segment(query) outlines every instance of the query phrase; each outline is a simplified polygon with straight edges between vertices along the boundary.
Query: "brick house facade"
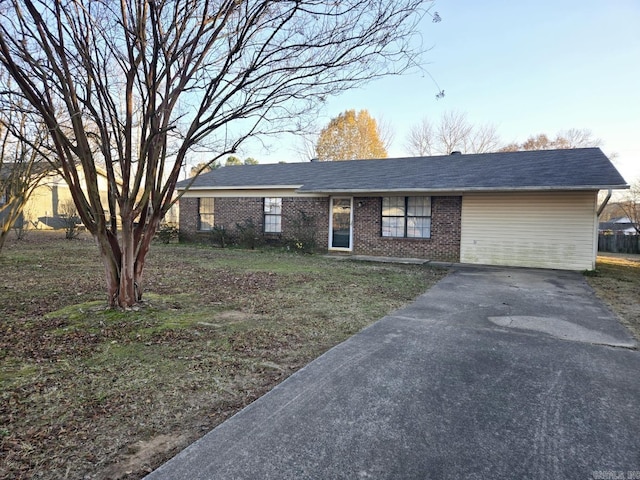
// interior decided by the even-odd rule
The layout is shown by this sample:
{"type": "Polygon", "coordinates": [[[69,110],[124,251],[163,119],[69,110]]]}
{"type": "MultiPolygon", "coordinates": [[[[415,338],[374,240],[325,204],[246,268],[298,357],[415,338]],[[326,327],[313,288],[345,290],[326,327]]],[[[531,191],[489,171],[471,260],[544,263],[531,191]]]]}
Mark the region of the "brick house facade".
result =
{"type": "MultiPolygon", "coordinates": [[[[377,196],[353,197],[353,242],[350,254],[363,255],[422,258],[439,261],[460,261],[461,209],[462,200],[460,196],[439,196],[431,197],[431,233],[429,238],[403,238],[383,237],[381,232],[382,204],[382,197],[377,196]]],[[[291,196],[282,198],[282,228],[280,234],[264,233],[266,238],[272,240],[283,240],[291,237],[295,228],[294,223],[299,216],[301,211],[315,220],[317,250],[324,251],[328,250],[330,225],[330,197],[303,197],[291,196]]],[[[233,231],[237,224],[250,220],[262,232],[264,228],[264,197],[214,197],[214,225],[233,231]]],[[[183,238],[196,239],[206,239],[211,234],[207,231],[198,231],[198,206],[199,198],[190,197],[180,199],[180,228],[183,238]]]]}
{"type": "MultiPolygon", "coordinates": [[[[358,160],[225,167],[178,183],[177,188],[182,194],[180,226],[183,236],[211,238],[204,230],[221,226],[231,231],[248,219],[272,242],[283,241],[295,248],[305,250],[312,248],[336,254],[415,258],[470,264],[582,270],[594,270],[597,252],[597,220],[599,210],[598,191],[629,188],[627,183],[599,148],[568,149],[358,160]],[[300,211],[316,220],[314,228],[301,228],[300,211]],[[303,233],[315,231],[315,239],[310,240],[303,233]]],[[[248,244],[256,238],[239,228],[238,242],[248,244]]]]}
{"type": "Polygon", "coordinates": [[[381,197],[354,197],[354,204],[353,253],[363,255],[422,258],[432,260],[458,262],[460,257],[461,213],[461,196],[442,197],[431,197],[432,204],[431,221],[431,233],[430,238],[404,238],[382,237],[381,232],[381,226],[382,204],[381,197]]]}

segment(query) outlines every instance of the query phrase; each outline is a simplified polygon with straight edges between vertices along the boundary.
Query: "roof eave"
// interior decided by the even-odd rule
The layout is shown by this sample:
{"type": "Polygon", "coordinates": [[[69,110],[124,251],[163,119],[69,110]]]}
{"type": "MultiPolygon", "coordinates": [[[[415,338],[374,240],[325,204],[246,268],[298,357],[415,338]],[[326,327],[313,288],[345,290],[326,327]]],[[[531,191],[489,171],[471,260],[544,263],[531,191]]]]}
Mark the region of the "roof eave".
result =
{"type": "Polygon", "coordinates": [[[527,192],[540,191],[587,191],[606,190],[610,189],[615,190],[629,189],[630,185],[586,185],[582,186],[538,186],[516,187],[465,187],[443,188],[407,188],[385,189],[309,189],[301,188],[297,191],[304,193],[341,194],[401,193],[425,192],[440,193],[488,192],[516,192],[523,191],[527,192]]]}
{"type": "Polygon", "coordinates": [[[303,185],[298,184],[296,185],[251,185],[233,186],[229,185],[225,186],[204,186],[176,187],[176,189],[181,191],[206,190],[208,191],[213,190],[276,190],[274,189],[283,190],[299,190],[303,185]]]}

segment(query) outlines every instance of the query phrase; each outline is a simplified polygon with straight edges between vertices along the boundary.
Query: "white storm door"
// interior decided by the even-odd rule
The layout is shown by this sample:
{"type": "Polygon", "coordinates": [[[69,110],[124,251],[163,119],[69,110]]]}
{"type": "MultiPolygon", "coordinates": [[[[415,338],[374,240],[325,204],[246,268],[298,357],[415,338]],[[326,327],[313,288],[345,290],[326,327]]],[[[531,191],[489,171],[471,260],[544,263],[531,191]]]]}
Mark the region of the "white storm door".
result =
{"type": "Polygon", "coordinates": [[[332,197],[330,201],[330,218],[329,241],[329,248],[335,250],[352,251],[352,240],[353,234],[352,230],[353,218],[353,199],[350,197],[332,197]]]}

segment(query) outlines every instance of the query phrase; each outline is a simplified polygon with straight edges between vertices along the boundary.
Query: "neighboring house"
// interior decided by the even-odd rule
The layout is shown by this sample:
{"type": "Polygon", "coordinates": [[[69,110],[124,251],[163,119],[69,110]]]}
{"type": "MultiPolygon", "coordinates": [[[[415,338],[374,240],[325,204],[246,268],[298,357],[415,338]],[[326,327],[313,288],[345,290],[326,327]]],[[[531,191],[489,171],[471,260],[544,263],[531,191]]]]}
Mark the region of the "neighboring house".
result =
{"type": "Polygon", "coordinates": [[[180,230],[186,237],[206,234],[216,225],[232,230],[236,224],[250,218],[268,236],[288,238],[291,234],[294,220],[300,211],[317,219],[319,247],[330,252],[363,255],[422,258],[436,261],[581,270],[594,269],[597,250],[597,195],[599,190],[629,188],[625,181],[599,148],[513,152],[374,160],[257,165],[218,169],[197,178],[187,191],[188,180],[178,183],[178,189],[185,192],[180,201],[180,230]]]}
{"type": "MultiPolygon", "coordinates": [[[[23,213],[24,220],[27,222],[27,228],[48,229],[64,228],[65,224],[64,217],[75,212],[75,208],[72,204],[72,199],[69,187],[60,174],[54,174],[43,178],[39,186],[33,192],[26,204],[23,213]]],[[[106,173],[98,169],[98,187],[103,205],[108,205],[107,198],[107,178],[106,173]]],[[[82,180],[83,177],[83,171],[78,171],[82,180]]]]}
{"type": "Polygon", "coordinates": [[[621,217],[613,218],[606,222],[599,222],[599,232],[607,234],[614,234],[633,235],[638,234],[638,230],[637,226],[632,222],[630,218],[625,216],[621,217]]]}

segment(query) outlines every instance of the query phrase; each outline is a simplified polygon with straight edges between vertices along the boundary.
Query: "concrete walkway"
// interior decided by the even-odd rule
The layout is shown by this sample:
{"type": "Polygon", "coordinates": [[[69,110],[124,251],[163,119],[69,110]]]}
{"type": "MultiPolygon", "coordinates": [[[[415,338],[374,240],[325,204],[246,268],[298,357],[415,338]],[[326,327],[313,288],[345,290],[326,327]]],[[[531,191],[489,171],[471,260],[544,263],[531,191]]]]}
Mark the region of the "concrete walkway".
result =
{"type": "Polygon", "coordinates": [[[628,332],[595,296],[579,273],[517,269],[459,268],[406,308],[393,313],[326,353],[149,475],[147,480],[176,479],[539,479],[640,478],[640,354],[628,332]]]}

